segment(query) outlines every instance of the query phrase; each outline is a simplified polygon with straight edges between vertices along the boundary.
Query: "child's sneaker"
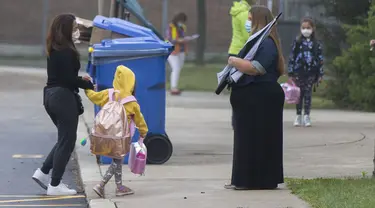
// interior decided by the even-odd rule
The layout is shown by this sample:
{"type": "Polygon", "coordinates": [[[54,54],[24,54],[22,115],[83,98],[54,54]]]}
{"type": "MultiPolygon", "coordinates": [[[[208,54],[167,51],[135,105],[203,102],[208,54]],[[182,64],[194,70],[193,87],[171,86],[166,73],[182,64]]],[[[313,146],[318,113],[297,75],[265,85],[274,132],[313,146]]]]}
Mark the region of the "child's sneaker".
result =
{"type": "Polygon", "coordinates": [[[127,187],[122,185],[123,186],[121,186],[116,189],[116,196],[123,196],[130,195],[134,194],[134,191],[127,187]]]}
{"type": "Polygon", "coordinates": [[[295,127],[299,127],[302,126],[302,116],[301,115],[297,115],[296,119],[295,117],[294,125],[295,127]]]}
{"type": "Polygon", "coordinates": [[[104,187],[99,184],[97,184],[97,185],[93,187],[94,192],[99,196],[99,197],[104,198],[104,194],[105,196],[104,191],[104,187]]]}
{"type": "Polygon", "coordinates": [[[305,127],[311,127],[311,120],[309,115],[305,115],[304,118],[304,123],[305,127]]]}

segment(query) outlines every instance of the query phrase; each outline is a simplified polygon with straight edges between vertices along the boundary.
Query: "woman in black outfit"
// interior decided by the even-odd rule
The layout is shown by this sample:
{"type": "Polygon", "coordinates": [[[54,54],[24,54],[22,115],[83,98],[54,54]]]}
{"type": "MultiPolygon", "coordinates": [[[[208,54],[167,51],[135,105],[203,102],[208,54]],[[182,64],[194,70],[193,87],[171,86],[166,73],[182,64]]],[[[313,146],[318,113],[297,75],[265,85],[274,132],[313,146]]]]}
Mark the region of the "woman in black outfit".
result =
{"type": "MultiPolygon", "coordinates": [[[[233,164],[231,184],[225,185],[225,188],[239,190],[262,189],[273,189],[277,188],[279,184],[284,182],[283,175],[283,117],[284,93],[277,81],[280,75],[284,74],[284,60],[276,28],[273,28],[270,34],[260,46],[253,60],[248,60],[235,57],[230,57],[228,63],[236,68],[245,74],[232,88],[230,99],[234,114],[234,143],[233,164]]],[[[249,13],[249,18],[252,22],[252,32],[255,33],[264,27],[274,19],[268,8],[261,6],[253,6],[249,13]]]]}
{"type": "Polygon", "coordinates": [[[36,170],[32,178],[43,188],[47,190],[47,195],[76,195],[76,190],[70,189],[64,184],[61,181],[63,175],[67,164],[74,149],[77,135],[76,134],[79,115],[83,114],[83,107],[78,92],[78,88],[85,89],[94,89],[89,77],[78,77],[78,72],[80,68],[79,54],[74,44],[72,36],[73,33],[77,34],[77,26],[74,15],[68,14],[63,14],[56,16],[49,30],[47,41],[47,72],[48,78],[46,87],[44,89],[44,105],[48,114],[57,128],[58,132],[58,140],[47,157],[43,165],[40,169],[36,170]],[[52,168],[51,182],[48,174],[52,168]]]}

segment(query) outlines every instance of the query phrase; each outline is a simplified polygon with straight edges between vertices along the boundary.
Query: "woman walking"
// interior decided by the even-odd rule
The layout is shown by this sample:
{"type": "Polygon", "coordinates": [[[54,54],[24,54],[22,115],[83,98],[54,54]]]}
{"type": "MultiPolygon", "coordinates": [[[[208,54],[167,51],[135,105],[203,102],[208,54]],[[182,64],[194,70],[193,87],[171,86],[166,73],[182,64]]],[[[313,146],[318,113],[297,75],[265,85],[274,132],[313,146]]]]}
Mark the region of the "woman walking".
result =
{"type": "Polygon", "coordinates": [[[78,92],[78,88],[87,89],[95,89],[89,77],[79,77],[78,72],[80,68],[79,54],[74,44],[72,34],[77,32],[77,25],[75,16],[70,14],[61,14],[54,19],[49,31],[46,44],[47,60],[47,73],[48,77],[46,86],[44,89],[44,106],[46,111],[57,128],[58,132],[58,140],[47,157],[41,168],[36,170],[32,178],[43,188],[47,190],[47,195],[76,195],[76,190],[70,189],[64,184],[61,181],[63,175],[67,164],[74,149],[77,135],[76,134],[78,123],[78,118],[83,112],[83,107],[78,92]],[[50,181],[49,174],[52,168],[52,175],[50,181]]]}
{"type": "MultiPolygon", "coordinates": [[[[273,28],[269,36],[263,42],[260,46],[253,60],[248,60],[235,57],[229,57],[228,64],[235,67],[245,74],[237,83],[233,85],[230,100],[233,109],[234,121],[234,143],[233,162],[231,184],[225,185],[225,188],[239,190],[262,189],[273,189],[277,188],[279,184],[284,182],[283,175],[283,117],[284,93],[277,81],[280,75],[284,74],[284,61],[279,39],[276,28],[273,28]]],[[[273,20],[273,16],[268,8],[261,6],[253,6],[249,13],[249,20],[252,21],[252,34],[260,30],[273,20]]]]}

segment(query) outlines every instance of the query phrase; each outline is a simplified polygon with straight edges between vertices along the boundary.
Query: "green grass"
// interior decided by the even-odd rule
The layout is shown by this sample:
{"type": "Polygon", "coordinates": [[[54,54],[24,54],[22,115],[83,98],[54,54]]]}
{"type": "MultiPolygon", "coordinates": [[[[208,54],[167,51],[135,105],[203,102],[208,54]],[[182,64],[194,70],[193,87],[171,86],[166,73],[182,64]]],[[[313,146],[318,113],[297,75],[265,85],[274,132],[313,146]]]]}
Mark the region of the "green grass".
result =
{"type": "Polygon", "coordinates": [[[314,208],[375,208],[375,199],[374,195],[375,191],[375,179],[367,178],[360,178],[358,179],[313,179],[309,180],[299,179],[288,179],[287,182],[288,186],[292,191],[292,193],[296,195],[308,203],[314,208]]]}
{"type": "MultiPolygon", "coordinates": [[[[208,64],[204,66],[197,66],[191,63],[187,63],[181,72],[179,84],[179,87],[184,90],[193,91],[203,91],[214,92],[217,86],[217,81],[216,74],[224,68],[224,64],[208,64]]],[[[327,85],[323,82],[317,89],[313,94],[312,107],[316,109],[331,109],[335,108],[333,102],[322,97],[323,91],[326,86],[327,85]]],[[[284,76],[279,78],[279,82],[281,83],[286,81],[288,77],[284,76]]],[[[286,104],[284,108],[295,108],[295,105],[286,104]]],[[[169,81],[169,75],[167,80],[169,81]]],[[[169,82],[168,85],[169,88],[169,82]]]]}

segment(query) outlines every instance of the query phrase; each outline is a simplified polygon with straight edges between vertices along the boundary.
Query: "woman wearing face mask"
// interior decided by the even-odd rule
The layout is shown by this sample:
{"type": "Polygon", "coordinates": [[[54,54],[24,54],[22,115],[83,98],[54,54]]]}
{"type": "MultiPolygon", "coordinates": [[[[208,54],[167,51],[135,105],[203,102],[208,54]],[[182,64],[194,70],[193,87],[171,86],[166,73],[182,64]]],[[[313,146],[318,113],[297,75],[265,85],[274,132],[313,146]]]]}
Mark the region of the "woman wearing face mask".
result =
{"type": "Polygon", "coordinates": [[[323,64],[322,45],[316,38],[315,30],[316,30],[314,21],[310,18],[303,18],[301,22],[301,33],[294,42],[292,47],[292,51],[289,59],[288,74],[296,83],[300,88],[301,92],[299,104],[296,105],[296,113],[297,115],[294,124],[295,127],[303,126],[310,127],[311,125],[310,112],[313,86],[321,81],[324,75],[323,64]],[[302,108],[304,108],[304,115],[302,118],[302,108]]]}
{"type": "Polygon", "coordinates": [[[76,134],[79,115],[83,114],[83,107],[78,93],[78,89],[95,89],[89,77],[79,77],[78,72],[80,68],[79,54],[74,44],[73,35],[78,36],[76,19],[74,15],[68,14],[62,14],[55,17],[50,28],[46,43],[47,63],[47,83],[44,89],[44,106],[46,111],[57,128],[58,132],[58,138],[57,142],[47,157],[41,168],[37,169],[32,177],[42,188],[47,190],[47,195],[76,195],[76,190],[70,189],[64,184],[61,181],[63,175],[67,164],[74,149],[77,135],[76,134]],[[52,168],[51,181],[49,174],[52,168]]]}
{"type": "Polygon", "coordinates": [[[181,91],[179,90],[178,85],[181,69],[182,69],[185,61],[185,56],[187,52],[187,41],[184,39],[186,31],[186,26],[185,24],[187,20],[187,15],[184,13],[179,13],[173,18],[172,22],[169,26],[168,30],[166,32],[166,39],[170,41],[176,47],[170,56],[169,55],[168,61],[170,65],[171,69],[170,82],[171,88],[170,93],[173,95],[180,95],[181,91]]]}
{"type": "MultiPolygon", "coordinates": [[[[232,106],[234,119],[234,139],[233,162],[231,183],[224,188],[238,190],[261,189],[274,189],[278,187],[278,184],[283,183],[283,118],[284,94],[280,85],[277,81],[280,76],[284,73],[284,60],[278,35],[276,25],[271,31],[269,36],[260,45],[254,58],[249,60],[231,56],[228,60],[228,64],[245,73],[238,82],[232,85],[230,100],[232,106]]],[[[249,20],[252,20],[252,31],[255,33],[263,28],[274,19],[269,9],[263,6],[253,6],[249,13],[249,20]]]]}

